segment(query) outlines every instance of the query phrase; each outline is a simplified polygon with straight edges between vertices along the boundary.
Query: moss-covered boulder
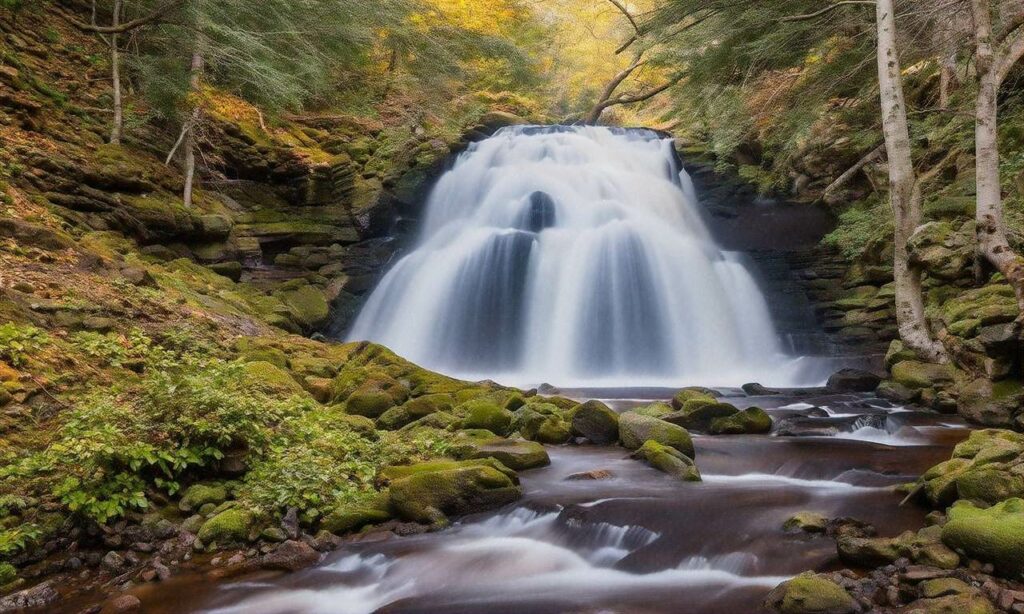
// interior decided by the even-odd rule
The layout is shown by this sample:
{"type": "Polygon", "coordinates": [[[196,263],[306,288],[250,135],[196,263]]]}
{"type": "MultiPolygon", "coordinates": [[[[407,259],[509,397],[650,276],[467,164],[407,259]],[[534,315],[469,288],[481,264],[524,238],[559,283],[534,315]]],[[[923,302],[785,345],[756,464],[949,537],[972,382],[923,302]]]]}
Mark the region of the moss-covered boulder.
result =
{"type": "Polygon", "coordinates": [[[556,405],[545,403],[527,404],[515,412],[512,428],[526,439],[547,444],[561,444],[567,442],[571,437],[571,431],[569,423],[563,418],[561,410],[556,405]]]}
{"type": "Polygon", "coordinates": [[[227,500],[228,496],[227,488],[219,484],[194,484],[184,491],[178,506],[181,511],[186,512],[192,512],[207,504],[211,504],[218,505],[227,500]]]}
{"type": "Polygon", "coordinates": [[[376,419],[393,407],[403,404],[410,397],[408,388],[393,378],[386,376],[376,376],[367,380],[360,385],[350,394],[345,402],[345,409],[347,413],[376,419]]]}
{"type": "Polygon", "coordinates": [[[719,402],[713,399],[709,401],[705,399],[690,399],[683,404],[683,408],[663,417],[663,420],[684,428],[705,432],[710,431],[712,423],[717,420],[734,416],[741,411],[731,404],[719,402]]]}
{"type": "Polygon", "coordinates": [[[320,522],[320,528],[338,535],[357,531],[367,526],[383,523],[391,519],[389,496],[385,494],[369,501],[358,503],[343,503],[329,510],[320,522]]]}
{"type": "Polygon", "coordinates": [[[854,598],[843,588],[825,576],[811,573],[805,573],[779,585],[766,598],[765,607],[780,614],[854,614],[862,610],[854,598]]]}
{"type": "Polygon", "coordinates": [[[402,427],[399,431],[410,431],[421,428],[430,428],[448,431],[455,430],[461,425],[462,421],[456,416],[448,412],[435,412],[414,421],[402,427]]]}
{"type": "Polygon", "coordinates": [[[540,467],[550,464],[550,458],[543,446],[536,442],[519,439],[507,439],[498,437],[488,440],[480,441],[474,445],[472,451],[468,453],[467,457],[476,459],[493,458],[510,468],[518,471],[540,467]]]}
{"type": "Polygon", "coordinates": [[[688,431],[684,428],[659,419],[630,412],[626,412],[620,416],[619,426],[620,440],[623,446],[631,450],[639,449],[645,442],[652,440],[658,443],[675,449],[692,459],[695,455],[692,439],[688,431]]]}
{"type": "Polygon", "coordinates": [[[671,405],[666,403],[657,402],[651,404],[634,408],[630,410],[631,412],[646,416],[658,418],[663,418],[675,411],[671,405]]]}
{"type": "Polygon", "coordinates": [[[917,564],[926,565],[946,569],[955,569],[960,561],[960,556],[942,543],[940,526],[928,526],[916,532],[907,531],[894,538],[874,537],[865,537],[849,533],[840,535],[837,540],[837,549],[841,559],[848,564],[865,568],[870,568],[891,563],[901,558],[907,558],[917,564]]]}
{"type": "Polygon", "coordinates": [[[711,434],[762,434],[771,432],[773,421],[766,411],[758,407],[749,407],[730,416],[719,418],[712,420],[709,430],[711,434]]]}
{"type": "Polygon", "coordinates": [[[596,445],[607,445],[616,442],[619,438],[619,415],[602,402],[595,400],[591,400],[577,406],[571,411],[571,429],[573,434],[585,438],[596,445]]]}
{"type": "Polygon", "coordinates": [[[720,395],[715,391],[711,389],[700,387],[688,387],[678,391],[673,397],[671,403],[672,407],[677,410],[682,410],[686,402],[696,400],[702,402],[713,403],[720,395]]]}
{"type": "Polygon", "coordinates": [[[995,614],[1000,611],[980,592],[976,591],[969,593],[964,593],[934,598],[917,599],[900,610],[909,614],[995,614]]]}
{"type": "Polygon", "coordinates": [[[795,514],[786,520],[783,526],[783,530],[791,532],[825,533],[828,525],[828,517],[818,512],[808,511],[803,511],[795,514]]]}
{"type": "Polygon", "coordinates": [[[701,481],[700,472],[692,459],[676,449],[649,439],[632,454],[633,458],[643,461],[650,466],[679,480],[688,482],[701,481]]]}
{"type": "Polygon", "coordinates": [[[200,541],[208,546],[214,545],[221,546],[225,545],[243,543],[248,541],[255,525],[256,517],[251,511],[236,507],[227,509],[218,513],[203,523],[199,530],[197,537],[200,541]]]}
{"type": "Polygon", "coordinates": [[[517,473],[495,458],[488,457],[486,458],[457,460],[446,458],[435,459],[407,465],[392,465],[382,468],[377,477],[377,483],[382,486],[388,485],[394,481],[415,475],[446,470],[451,470],[469,467],[489,467],[503,473],[515,484],[519,483],[517,473]]]}
{"type": "Polygon", "coordinates": [[[973,431],[969,437],[954,448],[952,458],[931,468],[922,475],[921,484],[925,496],[934,506],[945,506],[960,498],[991,504],[995,504],[1009,498],[1024,497],[1024,435],[1010,431],[994,429],[973,431]]]}
{"type": "Polygon", "coordinates": [[[392,512],[403,519],[438,526],[448,524],[449,517],[485,511],[513,502],[521,496],[521,489],[505,474],[489,466],[474,466],[419,473],[394,481],[391,485],[390,503],[392,512]]]}
{"type": "Polygon", "coordinates": [[[242,367],[242,376],[247,386],[251,386],[269,394],[280,397],[286,397],[298,394],[305,394],[304,389],[288,372],[270,362],[262,361],[246,362],[242,367]]]}
{"type": "Polygon", "coordinates": [[[381,428],[387,430],[396,430],[410,423],[437,412],[451,412],[453,405],[453,400],[450,394],[430,394],[408,400],[403,405],[389,409],[377,419],[377,425],[381,428]]]}
{"type": "Polygon", "coordinates": [[[970,558],[993,564],[1000,575],[1019,580],[1024,574],[1024,499],[1013,498],[986,509],[980,508],[967,501],[960,501],[948,510],[948,522],[943,526],[941,536],[946,545],[970,558]]]}
{"type": "Polygon", "coordinates": [[[455,408],[455,414],[464,416],[462,426],[467,429],[485,429],[502,436],[507,435],[511,432],[513,417],[512,412],[506,409],[492,399],[484,398],[467,401],[455,408]]]}
{"type": "Polygon", "coordinates": [[[909,360],[904,360],[893,365],[891,372],[893,381],[910,389],[922,389],[945,385],[953,383],[953,369],[948,365],[941,365],[909,360]]]}
{"type": "Polygon", "coordinates": [[[330,308],[325,295],[321,289],[308,284],[292,289],[287,289],[276,292],[275,296],[286,306],[293,321],[305,331],[314,331],[327,323],[330,313],[330,308]]]}

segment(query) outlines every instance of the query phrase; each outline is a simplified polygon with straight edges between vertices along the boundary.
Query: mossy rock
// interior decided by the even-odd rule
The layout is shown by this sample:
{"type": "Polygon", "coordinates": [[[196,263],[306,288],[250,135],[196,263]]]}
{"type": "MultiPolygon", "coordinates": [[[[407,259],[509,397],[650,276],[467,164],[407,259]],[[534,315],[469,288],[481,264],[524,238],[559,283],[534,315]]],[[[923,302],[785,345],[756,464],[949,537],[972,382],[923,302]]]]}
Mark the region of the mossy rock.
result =
{"type": "Polygon", "coordinates": [[[697,400],[703,402],[713,403],[720,395],[715,391],[711,389],[700,387],[688,387],[678,391],[673,397],[671,404],[677,410],[683,409],[686,401],[697,400]]]}
{"type": "Polygon", "coordinates": [[[909,604],[900,611],[910,614],[996,614],[999,610],[983,595],[978,592],[967,594],[948,595],[943,597],[917,600],[909,604]]]}
{"type": "Polygon", "coordinates": [[[681,481],[693,482],[701,481],[700,472],[692,459],[676,449],[649,439],[632,454],[633,458],[641,460],[650,466],[681,481]]]}
{"type": "Polygon", "coordinates": [[[660,444],[672,447],[692,459],[695,455],[692,439],[688,431],[684,428],[659,419],[630,412],[626,412],[620,416],[619,427],[620,440],[623,446],[631,450],[639,449],[645,442],[652,440],[660,444]]]}
{"type": "Polygon", "coordinates": [[[0,562],[0,587],[4,587],[14,582],[17,578],[17,569],[9,563],[5,562],[0,562]]]}
{"type": "Polygon", "coordinates": [[[948,510],[948,522],[943,526],[941,536],[944,543],[951,548],[973,559],[993,564],[1001,575],[1014,579],[1020,579],[1024,574],[1024,499],[1012,498],[986,509],[982,509],[967,501],[959,501],[948,510]]]}
{"type": "Polygon", "coordinates": [[[567,442],[571,436],[570,425],[562,418],[559,408],[551,404],[540,403],[527,405],[515,412],[515,417],[512,428],[517,431],[526,439],[548,444],[561,444],[567,442]]]}
{"type": "Polygon", "coordinates": [[[903,343],[898,338],[891,341],[886,353],[884,361],[885,368],[889,370],[896,364],[903,361],[912,361],[917,359],[917,354],[911,350],[905,349],[903,343]]]}
{"type": "Polygon", "coordinates": [[[971,431],[967,439],[955,446],[952,456],[956,458],[964,458],[973,459],[983,451],[992,447],[1001,447],[1005,444],[1010,444],[1016,447],[1024,448],[1024,434],[1002,429],[983,429],[971,431]]]}
{"type": "Polygon", "coordinates": [[[246,384],[270,394],[281,397],[286,397],[298,394],[307,394],[300,384],[286,371],[269,362],[263,361],[247,362],[243,366],[243,374],[246,384]]]}
{"type": "Polygon", "coordinates": [[[287,355],[281,349],[270,347],[264,347],[260,348],[254,348],[246,351],[238,358],[243,362],[267,362],[272,364],[280,369],[285,370],[289,369],[289,360],[287,355]]]}
{"type": "Polygon", "coordinates": [[[730,416],[716,419],[711,422],[709,432],[713,434],[763,434],[771,431],[773,423],[771,418],[766,411],[758,407],[749,407],[730,416]]]}
{"type": "Polygon", "coordinates": [[[795,514],[785,521],[783,525],[784,530],[792,532],[821,533],[825,533],[828,525],[828,517],[818,512],[808,511],[803,511],[795,514]]]}
{"type": "Polygon", "coordinates": [[[947,577],[949,578],[937,578],[922,582],[919,586],[920,595],[924,598],[933,599],[950,595],[963,594],[971,594],[977,592],[975,588],[963,581],[957,578],[947,577]]]}
{"type": "Polygon", "coordinates": [[[925,495],[932,504],[938,506],[948,505],[958,498],[956,481],[971,465],[971,460],[960,458],[953,458],[931,468],[922,475],[923,486],[925,495]]]}
{"type": "Polygon", "coordinates": [[[509,434],[511,430],[513,418],[512,412],[504,408],[492,399],[481,398],[468,401],[455,408],[455,414],[465,416],[463,420],[463,428],[470,429],[485,429],[502,436],[509,434]]]}
{"type": "Polygon", "coordinates": [[[675,411],[673,407],[666,403],[657,402],[647,405],[634,408],[630,410],[631,412],[646,416],[657,418],[663,418],[675,411]]]}
{"type": "Polygon", "coordinates": [[[542,445],[532,441],[508,439],[498,437],[476,444],[468,457],[477,459],[488,458],[493,458],[512,469],[518,471],[540,467],[550,464],[550,458],[542,445]]]}
{"type": "Polygon", "coordinates": [[[521,497],[521,489],[505,474],[491,467],[475,466],[420,473],[394,481],[391,485],[390,505],[393,513],[404,519],[436,526],[447,525],[449,517],[485,511],[511,503],[521,497]]]}
{"type": "Polygon", "coordinates": [[[990,504],[995,504],[1007,499],[1024,497],[1024,465],[1018,465],[1012,469],[997,465],[968,470],[956,479],[957,492],[960,498],[990,504]]]}
{"type": "Polygon", "coordinates": [[[599,401],[591,400],[577,406],[571,410],[571,430],[573,434],[583,437],[595,444],[606,445],[614,443],[619,437],[619,416],[605,404],[599,401]]]}
{"type": "Polygon", "coordinates": [[[374,419],[378,418],[391,408],[402,404],[409,398],[409,389],[396,380],[386,376],[378,376],[367,380],[360,385],[350,394],[345,402],[346,412],[353,415],[358,415],[374,419]]]}
{"type": "Polygon", "coordinates": [[[450,412],[453,406],[451,394],[431,394],[408,400],[403,405],[389,409],[377,419],[378,427],[388,430],[396,430],[413,422],[437,412],[450,412]]]}
{"type": "Polygon", "coordinates": [[[197,510],[207,504],[212,504],[219,505],[228,499],[229,494],[225,486],[218,484],[194,484],[185,490],[179,503],[178,508],[184,512],[191,512],[197,510]]]}
{"type": "Polygon", "coordinates": [[[242,543],[249,541],[256,519],[253,513],[242,508],[235,507],[221,511],[202,524],[197,536],[200,541],[208,546],[213,545],[219,546],[242,543]]]}
{"type": "Polygon", "coordinates": [[[663,420],[684,428],[700,431],[710,431],[713,421],[734,416],[741,411],[731,404],[718,402],[712,399],[710,403],[703,399],[690,399],[683,404],[683,409],[664,416],[663,420]]]}
{"type": "Polygon", "coordinates": [[[503,473],[515,484],[519,484],[517,472],[493,457],[456,460],[445,458],[425,461],[408,465],[392,465],[382,468],[377,477],[377,484],[386,485],[398,480],[420,474],[451,470],[469,467],[489,467],[503,473]]]}
{"type": "Polygon", "coordinates": [[[781,584],[771,591],[764,604],[769,610],[783,614],[852,614],[862,611],[855,599],[840,586],[826,577],[807,572],[781,584]]]}
{"type": "Polygon", "coordinates": [[[921,389],[933,387],[937,385],[953,383],[953,369],[948,365],[943,365],[927,363],[910,360],[904,360],[893,365],[891,372],[893,381],[911,389],[921,389]]]}
{"type": "Polygon", "coordinates": [[[389,508],[389,497],[386,493],[382,494],[369,501],[360,503],[342,503],[329,510],[320,522],[320,528],[335,534],[340,535],[356,531],[368,526],[385,522],[392,518],[389,508]]]}

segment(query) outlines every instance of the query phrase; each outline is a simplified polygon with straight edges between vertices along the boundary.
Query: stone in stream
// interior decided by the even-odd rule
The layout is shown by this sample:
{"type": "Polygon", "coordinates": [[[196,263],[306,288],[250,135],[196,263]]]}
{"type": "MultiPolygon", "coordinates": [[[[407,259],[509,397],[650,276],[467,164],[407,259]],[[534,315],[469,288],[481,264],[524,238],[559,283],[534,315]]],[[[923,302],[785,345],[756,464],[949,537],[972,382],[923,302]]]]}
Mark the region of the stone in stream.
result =
{"type": "Polygon", "coordinates": [[[826,385],[826,389],[830,392],[840,393],[853,392],[873,392],[881,382],[882,378],[873,373],[859,369],[847,368],[836,372],[830,376],[826,385]]]}
{"type": "Polygon", "coordinates": [[[749,396],[769,396],[781,394],[780,391],[770,389],[759,383],[753,382],[755,383],[747,383],[742,385],[741,389],[749,396]]]}
{"type": "Polygon", "coordinates": [[[454,469],[422,472],[394,481],[391,485],[391,508],[401,518],[431,525],[447,525],[449,516],[481,512],[513,502],[522,495],[521,489],[503,472],[488,466],[470,466],[454,469]]]}
{"type": "Polygon", "coordinates": [[[584,472],[576,473],[570,475],[565,478],[568,481],[586,481],[612,479],[616,476],[611,470],[603,469],[597,469],[584,472]]]}
{"type": "Polygon", "coordinates": [[[718,392],[708,388],[698,387],[688,387],[678,391],[673,397],[672,402],[673,409],[681,410],[687,401],[698,399],[704,400],[709,399],[713,402],[717,398],[722,395],[718,392]]]}
{"type": "Polygon", "coordinates": [[[731,404],[722,402],[709,398],[688,399],[683,405],[684,408],[663,417],[663,420],[684,428],[700,431],[708,431],[713,421],[722,418],[727,418],[739,413],[739,409],[731,404]]]}
{"type": "Polygon", "coordinates": [[[675,448],[657,442],[649,439],[631,455],[633,459],[641,460],[650,466],[679,480],[688,482],[701,481],[699,470],[693,460],[675,448]]]}
{"type": "Polygon", "coordinates": [[[631,450],[637,450],[650,440],[675,449],[689,457],[694,459],[695,452],[691,436],[685,428],[659,419],[630,412],[626,412],[620,416],[619,425],[620,440],[623,446],[631,450]]]}
{"type": "Polygon", "coordinates": [[[597,445],[607,445],[616,442],[619,438],[619,428],[620,416],[603,403],[595,400],[591,400],[574,408],[571,413],[571,427],[573,434],[583,437],[597,445]]]}
{"type": "Polygon", "coordinates": [[[828,517],[818,512],[806,511],[802,511],[787,519],[783,526],[784,530],[796,532],[799,531],[810,533],[825,533],[828,523],[828,517]]]}
{"type": "Polygon", "coordinates": [[[863,611],[855,599],[843,588],[824,575],[805,573],[781,584],[771,591],[765,601],[765,607],[780,614],[853,614],[863,611]]]}
{"type": "Polygon", "coordinates": [[[771,418],[766,411],[758,407],[749,407],[730,416],[718,418],[712,421],[708,430],[710,434],[764,434],[771,431],[773,423],[771,418]]]}

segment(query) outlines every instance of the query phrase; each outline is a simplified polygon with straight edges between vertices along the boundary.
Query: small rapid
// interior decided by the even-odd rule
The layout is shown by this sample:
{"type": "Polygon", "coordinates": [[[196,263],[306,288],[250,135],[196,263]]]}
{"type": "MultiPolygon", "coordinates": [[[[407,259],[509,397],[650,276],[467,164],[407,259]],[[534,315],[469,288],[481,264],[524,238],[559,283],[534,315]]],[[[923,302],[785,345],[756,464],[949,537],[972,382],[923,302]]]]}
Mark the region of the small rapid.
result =
{"type": "Polygon", "coordinates": [[[347,339],[375,341],[428,368],[470,380],[486,379],[527,387],[550,381],[560,386],[683,385],[732,385],[757,378],[773,385],[815,384],[821,376],[804,361],[784,355],[763,296],[743,254],[721,250],[707,231],[692,183],[676,161],[672,140],[648,130],[622,130],[594,127],[509,127],[470,147],[441,178],[429,198],[421,235],[413,249],[390,269],[363,307],[347,339]]]}

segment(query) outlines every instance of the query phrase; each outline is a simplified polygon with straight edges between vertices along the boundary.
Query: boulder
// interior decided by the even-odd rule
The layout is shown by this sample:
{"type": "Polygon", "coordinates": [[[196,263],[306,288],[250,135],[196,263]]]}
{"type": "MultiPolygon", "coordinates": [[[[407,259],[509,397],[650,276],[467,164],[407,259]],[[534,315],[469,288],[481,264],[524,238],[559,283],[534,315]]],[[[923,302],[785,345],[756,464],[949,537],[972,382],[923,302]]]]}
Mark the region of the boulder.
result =
{"type": "Polygon", "coordinates": [[[713,419],[708,430],[712,434],[763,434],[771,431],[773,423],[771,418],[766,411],[758,407],[749,407],[730,416],[713,419]]]}
{"type": "Polygon", "coordinates": [[[764,604],[769,610],[782,614],[852,614],[861,612],[861,608],[855,599],[840,586],[825,576],[811,573],[804,573],[778,586],[770,592],[764,604]]]}
{"type": "Polygon", "coordinates": [[[921,599],[914,601],[901,610],[907,614],[995,614],[999,611],[984,595],[976,591],[972,593],[952,595],[936,598],[921,599]]]}
{"type": "Polygon", "coordinates": [[[689,387],[680,390],[674,395],[671,403],[674,408],[678,410],[682,409],[684,405],[687,401],[698,399],[708,402],[712,402],[721,395],[718,392],[711,389],[700,387],[689,387]]]}
{"type": "Polygon", "coordinates": [[[283,542],[272,551],[262,557],[260,564],[261,568],[290,572],[296,572],[315,564],[320,560],[320,554],[309,545],[304,542],[295,540],[288,540],[283,542]]]}
{"type": "Polygon", "coordinates": [[[818,512],[806,511],[802,511],[787,519],[783,525],[784,530],[792,532],[825,533],[828,523],[828,517],[818,512]]]}
{"type": "Polygon", "coordinates": [[[649,439],[630,456],[635,459],[641,460],[652,467],[682,481],[702,481],[698,468],[692,459],[676,449],[649,439]]]}
{"type": "Polygon", "coordinates": [[[337,535],[341,535],[359,530],[366,526],[382,523],[390,519],[391,515],[385,507],[376,507],[371,504],[341,504],[330,510],[321,521],[321,528],[337,535]]]}
{"type": "Polygon", "coordinates": [[[571,436],[571,428],[568,422],[562,417],[561,410],[553,404],[539,403],[524,406],[516,412],[512,428],[520,433],[526,439],[547,444],[561,444],[567,442],[571,436]]]}
{"type": "Polygon", "coordinates": [[[124,594],[111,598],[104,602],[98,614],[128,614],[142,611],[142,604],[139,598],[130,594],[124,594]]]}
{"type": "Polygon", "coordinates": [[[549,465],[550,459],[545,449],[541,444],[531,441],[502,438],[498,437],[475,445],[470,457],[475,459],[492,458],[497,460],[511,469],[518,471],[549,465]]]}
{"type": "Polygon", "coordinates": [[[659,419],[630,412],[626,412],[620,416],[619,427],[620,441],[625,448],[632,450],[638,450],[646,441],[652,440],[660,444],[674,448],[692,459],[695,455],[692,439],[688,431],[684,428],[659,419]]]}
{"type": "Polygon", "coordinates": [[[630,410],[631,412],[646,416],[658,418],[663,418],[675,411],[673,407],[666,403],[657,402],[647,405],[634,408],[630,410]]]}
{"type": "Polygon", "coordinates": [[[616,442],[619,438],[619,416],[605,404],[595,400],[592,400],[574,407],[571,414],[571,429],[574,434],[585,438],[595,444],[606,445],[616,442]]]}
{"type": "Polygon", "coordinates": [[[450,412],[453,406],[453,400],[450,394],[429,394],[406,401],[403,405],[386,410],[377,420],[377,425],[381,428],[387,430],[397,430],[408,424],[437,412],[450,412]]]}
{"type": "Polygon", "coordinates": [[[466,429],[484,429],[503,436],[508,435],[511,431],[513,416],[512,412],[504,408],[492,400],[484,398],[471,400],[461,404],[455,408],[456,415],[465,415],[461,426],[466,429]]]}
{"type": "Polygon", "coordinates": [[[998,573],[1006,577],[1019,580],[1024,574],[1024,499],[1012,498],[986,509],[980,508],[967,501],[959,501],[948,510],[948,522],[942,527],[941,538],[946,545],[970,558],[994,565],[998,573]]]}
{"type": "Polygon", "coordinates": [[[226,488],[219,484],[194,484],[184,491],[178,506],[181,511],[186,512],[191,512],[197,510],[204,505],[210,503],[218,505],[226,501],[228,497],[228,493],[226,488]]]}
{"type": "Polygon", "coordinates": [[[867,371],[856,369],[849,368],[838,371],[829,377],[826,387],[830,392],[840,393],[853,392],[873,392],[881,382],[882,378],[875,374],[867,371]]]}
{"type": "Polygon", "coordinates": [[[391,485],[391,508],[396,515],[407,520],[435,525],[446,525],[450,516],[486,511],[510,503],[521,496],[521,491],[507,475],[491,467],[475,466],[420,473],[394,481],[391,485]]]}
{"type": "Polygon", "coordinates": [[[373,419],[378,418],[388,410],[393,407],[403,404],[409,398],[409,389],[394,379],[387,376],[376,376],[366,380],[356,388],[348,397],[345,402],[345,411],[350,414],[362,416],[373,419]]]}
{"type": "Polygon", "coordinates": [[[935,364],[909,360],[904,360],[893,365],[891,372],[893,381],[912,390],[934,387],[938,385],[953,383],[953,369],[947,364],[935,364]]]}
{"type": "Polygon", "coordinates": [[[753,382],[755,383],[747,383],[742,385],[741,388],[746,395],[753,396],[768,396],[781,394],[779,391],[770,389],[759,383],[753,382]]]}
{"type": "Polygon", "coordinates": [[[708,431],[715,420],[731,417],[739,413],[739,409],[728,403],[724,403],[713,400],[706,402],[701,399],[692,399],[685,402],[682,409],[665,416],[661,419],[684,428],[700,431],[708,431]]]}
{"type": "Polygon", "coordinates": [[[202,524],[196,537],[204,544],[222,546],[228,544],[236,544],[248,541],[255,522],[255,517],[253,513],[241,508],[230,508],[217,514],[202,524]]]}

